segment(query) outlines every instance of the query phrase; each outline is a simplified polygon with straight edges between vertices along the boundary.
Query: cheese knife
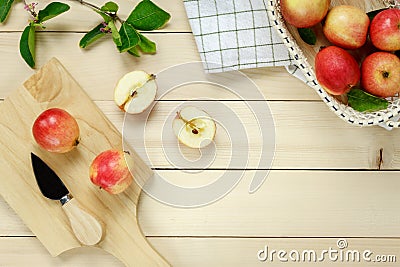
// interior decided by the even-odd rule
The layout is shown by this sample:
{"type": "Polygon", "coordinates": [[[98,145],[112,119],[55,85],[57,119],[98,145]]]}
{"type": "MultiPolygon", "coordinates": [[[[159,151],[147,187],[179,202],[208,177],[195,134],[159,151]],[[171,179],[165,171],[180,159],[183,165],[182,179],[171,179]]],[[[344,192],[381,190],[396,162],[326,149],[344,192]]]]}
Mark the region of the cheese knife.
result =
{"type": "Polygon", "coordinates": [[[76,237],[82,245],[93,246],[102,241],[103,231],[102,223],[94,216],[83,208],[81,204],[74,198],[72,196],[62,181],[58,176],[44,161],[31,152],[31,161],[34,173],[39,189],[44,196],[52,200],[56,200],[60,201],[62,207],[69,220],[72,229],[76,237]]]}

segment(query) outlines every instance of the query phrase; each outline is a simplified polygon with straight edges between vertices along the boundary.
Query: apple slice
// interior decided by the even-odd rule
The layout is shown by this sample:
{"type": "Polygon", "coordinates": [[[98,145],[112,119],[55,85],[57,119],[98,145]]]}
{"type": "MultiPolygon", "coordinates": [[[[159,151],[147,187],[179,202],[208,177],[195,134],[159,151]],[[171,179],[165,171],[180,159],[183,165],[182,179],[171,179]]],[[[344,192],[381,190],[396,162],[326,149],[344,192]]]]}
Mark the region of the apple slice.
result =
{"type": "Polygon", "coordinates": [[[155,81],[155,76],[147,73],[143,71],[133,71],[125,75],[120,79],[115,88],[114,95],[114,100],[120,109],[128,113],[133,114],[137,114],[142,112],[148,108],[152,103],[156,96],[157,89],[157,85],[155,81]]]}
{"type": "Polygon", "coordinates": [[[215,136],[216,130],[216,122],[212,119],[208,113],[195,107],[187,106],[177,113],[177,117],[174,119],[172,127],[175,134],[180,142],[189,147],[194,148],[201,148],[205,147],[210,144],[213,140],[215,136]]]}

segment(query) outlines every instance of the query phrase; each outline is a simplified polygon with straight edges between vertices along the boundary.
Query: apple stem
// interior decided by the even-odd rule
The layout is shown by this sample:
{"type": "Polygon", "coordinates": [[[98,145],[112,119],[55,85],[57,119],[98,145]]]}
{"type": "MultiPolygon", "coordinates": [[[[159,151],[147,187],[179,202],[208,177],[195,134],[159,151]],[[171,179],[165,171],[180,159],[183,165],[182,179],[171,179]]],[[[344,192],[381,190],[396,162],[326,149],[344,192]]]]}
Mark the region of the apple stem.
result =
{"type": "Polygon", "coordinates": [[[348,100],[346,96],[344,95],[340,95],[339,97],[341,102],[344,103],[348,102],[348,100]]]}
{"type": "Polygon", "coordinates": [[[106,12],[104,11],[99,7],[91,3],[87,2],[83,0],[71,0],[74,1],[79,2],[81,4],[90,8],[101,12],[106,14],[111,17],[114,21],[117,20],[122,24],[126,22],[119,17],[118,17],[116,13],[110,12],[106,12]]]}
{"type": "Polygon", "coordinates": [[[80,143],[79,139],[76,139],[75,142],[74,146],[76,146],[80,143]]]}
{"type": "Polygon", "coordinates": [[[198,134],[200,130],[200,129],[196,127],[197,126],[192,123],[192,122],[185,119],[181,117],[180,112],[177,112],[178,117],[181,119],[192,128],[192,133],[194,134],[198,134]]]}

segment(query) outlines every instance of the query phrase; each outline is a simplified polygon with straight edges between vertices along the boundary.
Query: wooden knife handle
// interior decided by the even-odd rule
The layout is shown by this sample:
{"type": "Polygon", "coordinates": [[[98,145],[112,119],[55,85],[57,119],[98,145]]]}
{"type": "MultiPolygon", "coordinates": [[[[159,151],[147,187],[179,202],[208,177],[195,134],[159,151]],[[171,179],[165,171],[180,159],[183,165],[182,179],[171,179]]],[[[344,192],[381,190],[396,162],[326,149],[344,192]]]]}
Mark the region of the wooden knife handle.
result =
{"type": "Polygon", "coordinates": [[[65,203],[62,207],[64,211],[68,217],[73,231],[77,239],[84,245],[91,246],[95,245],[101,241],[104,233],[103,227],[100,221],[87,211],[83,209],[79,202],[74,198],[65,203]]]}

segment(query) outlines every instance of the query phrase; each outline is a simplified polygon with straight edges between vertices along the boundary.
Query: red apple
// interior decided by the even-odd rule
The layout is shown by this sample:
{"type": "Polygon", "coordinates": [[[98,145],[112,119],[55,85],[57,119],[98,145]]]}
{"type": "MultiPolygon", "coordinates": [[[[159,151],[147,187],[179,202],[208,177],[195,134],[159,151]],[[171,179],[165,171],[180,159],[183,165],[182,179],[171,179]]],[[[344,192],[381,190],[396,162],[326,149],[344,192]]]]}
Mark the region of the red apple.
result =
{"type": "Polygon", "coordinates": [[[383,97],[390,97],[396,95],[400,90],[400,59],[395,55],[391,53],[385,52],[375,52],[367,57],[362,64],[361,70],[362,74],[361,84],[364,90],[376,96],[383,97]]]}
{"type": "Polygon", "coordinates": [[[368,29],[370,21],[368,17],[364,11],[354,6],[346,5],[335,6],[335,7],[331,9],[326,17],[325,23],[323,29],[324,34],[329,41],[333,44],[340,47],[347,49],[355,49],[359,48],[365,44],[368,32],[368,29]]]}
{"type": "Polygon", "coordinates": [[[103,152],[98,155],[93,161],[91,165],[89,170],[91,182],[111,194],[117,194],[123,192],[132,182],[133,178],[129,170],[133,167],[133,160],[127,152],[119,151],[121,150],[112,149],[103,152]]]}
{"type": "Polygon", "coordinates": [[[388,51],[393,51],[400,50],[400,9],[394,8],[382,11],[375,16],[371,23],[370,32],[370,37],[372,42],[374,46],[381,50],[388,51]]]}
{"type": "Polygon", "coordinates": [[[67,111],[57,108],[52,108],[45,111],[38,116],[33,125],[32,130],[33,136],[38,145],[44,149],[51,152],[63,153],[67,152],[71,150],[78,145],[79,141],[79,128],[77,123],[73,116],[70,115],[67,111]]]}
{"type": "Polygon", "coordinates": [[[348,92],[353,87],[357,85],[360,79],[360,70],[357,61],[348,52],[341,48],[334,46],[330,46],[325,48],[324,48],[316,54],[315,65],[316,77],[321,86],[332,95],[340,95],[348,92]]]}
{"type": "Polygon", "coordinates": [[[330,4],[330,0],[281,0],[280,3],[281,11],[284,18],[287,22],[298,28],[306,28],[311,27],[321,22],[326,15],[328,11],[330,4]]]}

